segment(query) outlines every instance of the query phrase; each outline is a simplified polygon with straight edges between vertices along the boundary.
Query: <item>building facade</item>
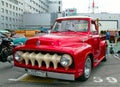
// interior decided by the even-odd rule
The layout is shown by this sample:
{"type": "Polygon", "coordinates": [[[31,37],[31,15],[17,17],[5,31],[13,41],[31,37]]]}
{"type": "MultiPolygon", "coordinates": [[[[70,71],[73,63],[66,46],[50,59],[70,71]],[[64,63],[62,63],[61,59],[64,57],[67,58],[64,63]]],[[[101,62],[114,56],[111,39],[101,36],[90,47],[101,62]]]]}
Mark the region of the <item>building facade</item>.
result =
{"type": "Polygon", "coordinates": [[[12,28],[12,29],[20,26],[21,25],[23,20],[22,19],[24,10],[23,6],[24,7],[23,5],[25,4],[22,2],[20,2],[16,0],[0,0],[0,10],[1,8],[0,15],[1,20],[0,23],[1,21],[0,26],[1,28],[6,29],[12,28]]]}
{"type": "Polygon", "coordinates": [[[62,1],[60,0],[49,0],[49,13],[62,13],[62,1]]]}
{"type": "Polygon", "coordinates": [[[72,16],[77,15],[77,9],[75,8],[70,8],[66,9],[63,13],[64,16],[72,16]]]}
{"type": "Polygon", "coordinates": [[[23,27],[20,28],[23,29],[37,29],[46,28],[50,28],[54,23],[56,18],[61,17],[62,17],[62,13],[43,13],[39,14],[35,13],[37,14],[24,14],[23,19],[23,27]],[[31,20],[33,21],[30,21],[31,20]]]}
{"type": "MultiPolygon", "coordinates": [[[[38,13],[39,15],[40,13],[49,13],[49,12],[54,12],[54,11],[51,10],[54,7],[54,8],[59,8],[59,9],[57,9],[57,10],[56,9],[53,9],[56,10],[55,12],[60,12],[61,11],[61,7],[60,7],[61,5],[60,5],[56,3],[57,5],[54,4],[54,5],[53,4],[51,5],[50,1],[49,0],[0,0],[0,18],[1,20],[0,20],[0,27],[1,29],[17,29],[21,27],[23,27],[23,16],[24,14],[34,14],[34,13],[38,13]],[[49,6],[49,3],[50,3],[50,6],[49,6]],[[57,7],[54,7],[54,6],[57,6],[57,7]],[[51,6],[53,6],[52,8],[51,6]],[[57,11],[58,10],[58,11],[57,11]]],[[[60,4],[62,3],[60,2],[61,0],[56,0],[59,1],[60,4]]]]}
{"type": "Polygon", "coordinates": [[[110,30],[114,30],[114,31],[118,29],[119,31],[120,29],[120,14],[116,14],[112,13],[114,14],[108,13],[93,13],[95,14],[91,13],[79,13],[76,15],[87,16],[92,17],[96,19],[98,18],[99,20],[99,33],[102,31],[110,30]]]}

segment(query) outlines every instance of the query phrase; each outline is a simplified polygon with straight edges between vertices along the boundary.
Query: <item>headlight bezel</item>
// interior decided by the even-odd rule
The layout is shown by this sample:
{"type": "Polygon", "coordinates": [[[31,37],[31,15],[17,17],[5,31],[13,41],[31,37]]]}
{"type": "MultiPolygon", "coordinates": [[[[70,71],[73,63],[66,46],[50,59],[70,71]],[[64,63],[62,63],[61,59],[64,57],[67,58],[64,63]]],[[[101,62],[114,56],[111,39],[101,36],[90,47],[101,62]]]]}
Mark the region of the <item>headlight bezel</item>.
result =
{"type": "Polygon", "coordinates": [[[68,54],[63,54],[60,60],[60,64],[64,67],[68,67],[72,65],[73,61],[72,56],[68,54]]]}

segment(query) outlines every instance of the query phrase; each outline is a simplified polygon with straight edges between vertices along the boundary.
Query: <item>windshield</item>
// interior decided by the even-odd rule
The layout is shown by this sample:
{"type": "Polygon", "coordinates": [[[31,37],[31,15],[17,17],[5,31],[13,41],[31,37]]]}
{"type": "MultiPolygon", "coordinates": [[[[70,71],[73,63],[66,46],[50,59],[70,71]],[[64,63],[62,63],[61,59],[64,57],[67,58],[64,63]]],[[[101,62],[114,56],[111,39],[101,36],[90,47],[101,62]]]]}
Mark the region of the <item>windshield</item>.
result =
{"type": "Polygon", "coordinates": [[[87,32],[88,30],[88,21],[84,20],[61,20],[63,21],[56,22],[55,25],[54,25],[52,30],[55,31],[76,31],[87,32]]]}

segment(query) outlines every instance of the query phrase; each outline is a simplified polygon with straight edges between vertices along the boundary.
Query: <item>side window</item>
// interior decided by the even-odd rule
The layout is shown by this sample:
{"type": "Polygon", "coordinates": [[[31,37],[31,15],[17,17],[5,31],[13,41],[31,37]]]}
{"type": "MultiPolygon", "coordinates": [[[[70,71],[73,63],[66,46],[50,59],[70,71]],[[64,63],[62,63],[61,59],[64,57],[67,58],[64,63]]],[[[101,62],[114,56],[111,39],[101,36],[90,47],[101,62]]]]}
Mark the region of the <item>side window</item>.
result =
{"type": "Polygon", "coordinates": [[[97,32],[95,28],[95,25],[93,23],[91,26],[91,31],[93,34],[97,34],[97,32]]]}
{"type": "Polygon", "coordinates": [[[60,32],[61,28],[61,23],[56,23],[56,26],[54,28],[55,31],[58,31],[59,30],[60,32]]]}
{"type": "Polygon", "coordinates": [[[91,31],[94,32],[96,31],[95,26],[94,24],[91,24],[91,31]]]}

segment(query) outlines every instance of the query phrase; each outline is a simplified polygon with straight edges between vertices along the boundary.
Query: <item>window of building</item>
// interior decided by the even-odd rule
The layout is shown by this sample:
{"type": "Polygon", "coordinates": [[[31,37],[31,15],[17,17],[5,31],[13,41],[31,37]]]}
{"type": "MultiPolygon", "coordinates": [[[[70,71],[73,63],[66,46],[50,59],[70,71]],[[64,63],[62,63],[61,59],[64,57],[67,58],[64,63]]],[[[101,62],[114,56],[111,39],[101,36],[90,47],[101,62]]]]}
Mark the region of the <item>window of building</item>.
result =
{"type": "Polygon", "coordinates": [[[6,7],[8,7],[8,3],[6,1],[6,7]]]}
{"type": "Polygon", "coordinates": [[[23,3],[20,4],[23,5],[23,3]]]}
{"type": "Polygon", "coordinates": [[[8,17],[6,17],[6,21],[8,21],[8,17]]]}
{"type": "Polygon", "coordinates": [[[1,23],[1,25],[4,29],[4,23],[1,23]]]}
{"type": "Polygon", "coordinates": [[[17,5],[18,5],[18,0],[8,0],[11,2],[17,5]]]}
{"type": "Polygon", "coordinates": [[[18,7],[16,7],[16,11],[18,11],[18,7]]]}
{"type": "Polygon", "coordinates": [[[8,14],[8,10],[6,8],[6,14],[8,14]]]}
{"type": "Polygon", "coordinates": [[[9,11],[10,16],[12,13],[12,11],[9,11]]]}
{"type": "Polygon", "coordinates": [[[36,5],[37,6],[39,6],[37,2],[36,5]]]}
{"type": "Polygon", "coordinates": [[[13,7],[11,6],[13,5],[9,4],[10,9],[13,7]]]}
{"type": "Polygon", "coordinates": [[[19,12],[21,10],[19,7],[19,12]]]}
{"type": "Polygon", "coordinates": [[[4,5],[4,1],[1,1],[2,5],[3,7],[4,5]]]}
{"type": "Polygon", "coordinates": [[[20,10],[23,12],[23,9],[20,10]]]}
{"type": "Polygon", "coordinates": [[[13,17],[13,22],[15,22],[15,19],[13,17]]]}
{"type": "Polygon", "coordinates": [[[9,20],[12,21],[12,18],[10,16],[9,20]]]}
{"type": "Polygon", "coordinates": [[[1,20],[4,20],[4,16],[1,16],[1,20]]]}
{"type": "Polygon", "coordinates": [[[15,16],[15,12],[13,12],[13,16],[15,16]]]}
{"type": "Polygon", "coordinates": [[[2,8],[1,7],[1,12],[4,13],[4,9],[2,8]]]}
{"type": "Polygon", "coordinates": [[[16,13],[16,16],[18,16],[18,13],[16,13]]]}
{"type": "Polygon", "coordinates": [[[13,25],[13,28],[15,28],[15,25],[13,25]]]}
{"type": "Polygon", "coordinates": [[[35,11],[35,8],[32,9],[35,11]]]}
{"type": "Polygon", "coordinates": [[[22,13],[21,16],[22,17],[23,17],[22,13]]]}
{"type": "Polygon", "coordinates": [[[9,28],[12,28],[11,24],[9,24],[9,28]]]}
{"type": "Polygon", "coordinates": [[[58,11],[60,12],[61,10],[59,5],[58,11]]]}
{"type": "Polygon", "coordinates": [[[33,1],[33,4],[35,4],[35,1],[33,1]]]}
{"type": "Polygon", "coordinates": [[[13,6],[13,11],[15,8],[15,6],[13,6]]]}
{"type": "Polygon", "coordinates": [[[6,28],[9,28],[8,25],[9,24],[6,24],[6,28]]]}
{"type": "Polygon", "coordinates": [[[57,2],[60,4],[61,4],[61,1],[57,2]]]}

